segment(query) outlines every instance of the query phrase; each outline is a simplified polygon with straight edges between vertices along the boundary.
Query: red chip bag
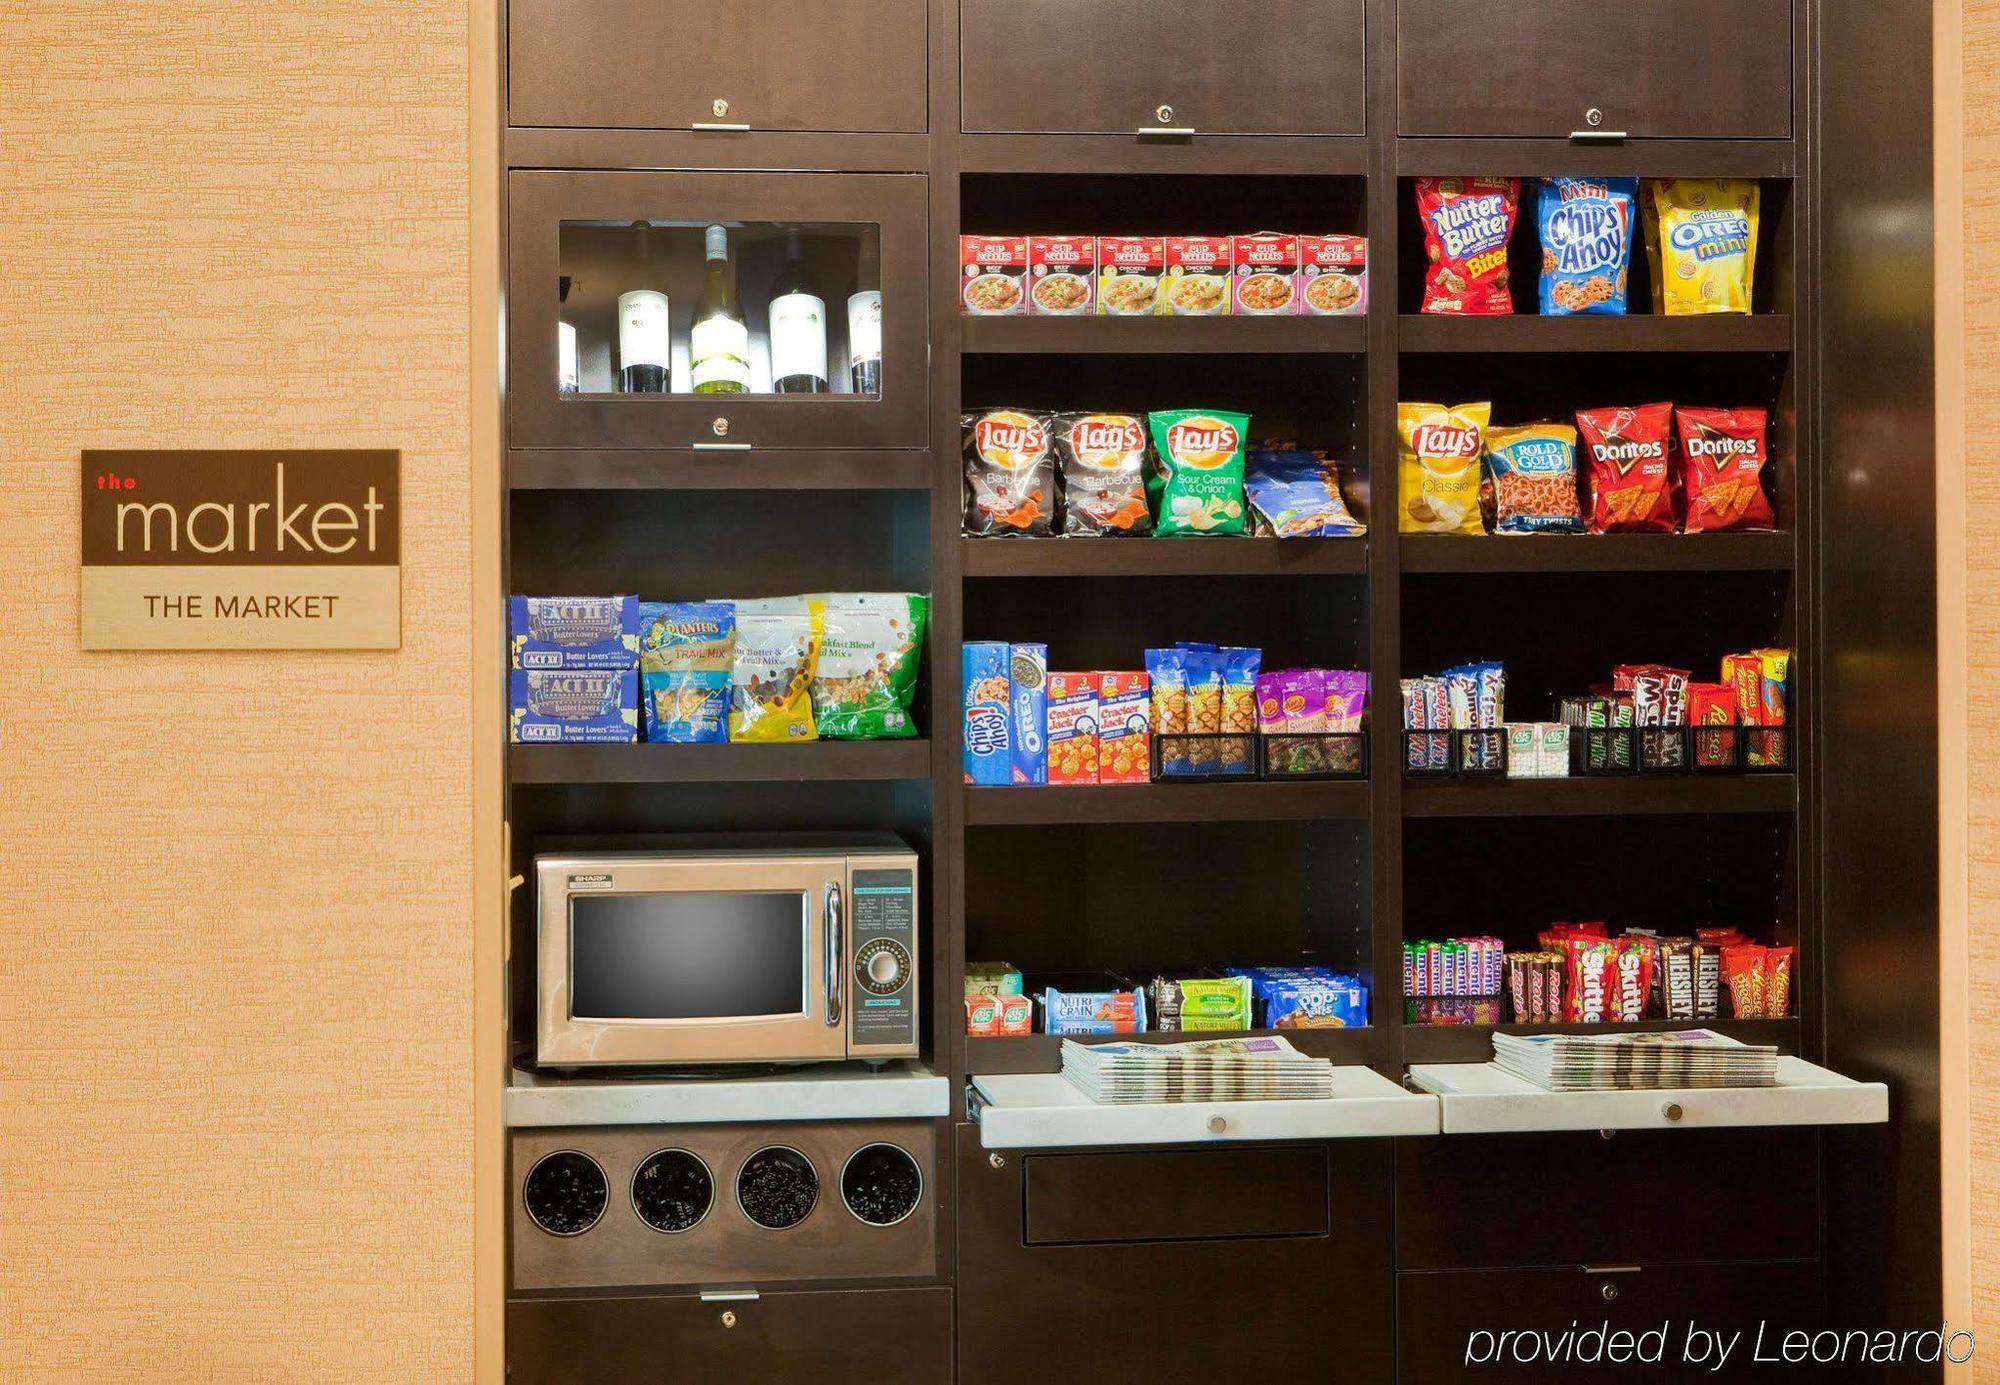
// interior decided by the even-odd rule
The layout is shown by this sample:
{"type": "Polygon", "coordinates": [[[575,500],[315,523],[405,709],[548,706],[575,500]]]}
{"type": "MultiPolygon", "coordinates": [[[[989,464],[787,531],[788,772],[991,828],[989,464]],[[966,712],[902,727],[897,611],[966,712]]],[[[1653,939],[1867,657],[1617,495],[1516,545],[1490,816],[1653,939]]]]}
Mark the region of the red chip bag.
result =
{"type": "Polygon", "coordinates": [[[1676,527],[1670,459],[1673,406],[1667,402],[1627,408],[1611,408],[1579,412],[1575,419],[1588,458],[1591,505],[1590,533],[1641,532],[1673,533],[1676,527]]]}
{"type": "Polygon", "coordinates": [[[1686,497],[1686,531],[1690,533],[1735,530],[1767,530],[1775,528],[1775,513],[1762,485],[1761,473],[1768,459],[1766,410],[1759,408],[1722,409],[1682,407],[1675,411],[1682,474],[1686,497]]]}
{"type": "Polygon", "coordinates": [[[1416,192],[1428,259],[1422,312],[1444,314],[1497,315],[1513,313],[1507,251],[1519,204],[1519,179],[1490,177],[1428,177],[1416,179],[1416,192]]]}

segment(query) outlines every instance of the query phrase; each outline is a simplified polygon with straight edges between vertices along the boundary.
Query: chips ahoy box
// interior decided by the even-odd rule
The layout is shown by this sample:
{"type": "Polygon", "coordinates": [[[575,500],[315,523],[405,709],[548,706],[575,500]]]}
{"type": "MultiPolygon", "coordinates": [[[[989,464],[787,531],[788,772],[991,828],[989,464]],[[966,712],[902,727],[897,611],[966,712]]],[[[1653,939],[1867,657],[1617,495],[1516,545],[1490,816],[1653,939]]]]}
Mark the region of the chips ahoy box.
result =
{"type": "Polygon", "coordinates": [[[1008,672],[1009,646],[1003,642],[967,642],[962,647],[961,667],[963,722],[962,728],[963,778],[967,785],[998,786],[1012,782],[1009,728],[1011,687],[1008,672]]]}
{"type": "Polygon", "coordinates": [[[1048,781],[1048,661],[1046,644],[1013,644],[1008,647],[1008,674],[1011,687],[1011,712],[1009,723],[1013,785],[1046,785],[1048,781]]]}

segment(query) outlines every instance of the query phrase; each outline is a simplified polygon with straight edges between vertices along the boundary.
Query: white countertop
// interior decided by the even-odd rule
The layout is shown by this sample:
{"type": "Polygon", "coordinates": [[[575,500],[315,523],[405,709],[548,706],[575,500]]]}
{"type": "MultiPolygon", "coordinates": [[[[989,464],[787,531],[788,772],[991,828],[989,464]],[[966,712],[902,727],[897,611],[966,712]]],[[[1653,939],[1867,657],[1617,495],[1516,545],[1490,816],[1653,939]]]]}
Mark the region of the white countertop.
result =
{"type": "Polygon", "coordinates": [[[982,1104],[977,1114],[983,1146],[989,1149],[1080,1147],[1432,1135],[1440,1131],[1437,1099],[1411,1092],[1365,1067],[1335,1067],[1332,1099],[1124,1104],[1097,1104],[1057,1073],[979,1076],[972,1083],[982,1104]]]}
{"type": "Polygon", "coordinates": [[[534,1127],[874,1119],[943,1117],[950,1111],[949,1083],[917,1063],[904,1063],[874,1069],[862,1064],[826,1064],[778,1073],[714,1078],[556,1076],[513,1068],[505,1097],[505,1123],[512,1128],[534,1127]]]}
{"type": "Polygon", "coordinates": [[[1887,1088],[1881,1083],[1860,1083],[1795,1057],[1780,1057],[1775,1087],[1620,1091],[1556,1092],[1540,1088],[1489,1063],[1416,1064],[1409,1071],[1416,1086],[1439,1097],[1445,1134],[1612,1129],[1643,1129],[1880,1123],[1888,1118],[1887,1088]]]}

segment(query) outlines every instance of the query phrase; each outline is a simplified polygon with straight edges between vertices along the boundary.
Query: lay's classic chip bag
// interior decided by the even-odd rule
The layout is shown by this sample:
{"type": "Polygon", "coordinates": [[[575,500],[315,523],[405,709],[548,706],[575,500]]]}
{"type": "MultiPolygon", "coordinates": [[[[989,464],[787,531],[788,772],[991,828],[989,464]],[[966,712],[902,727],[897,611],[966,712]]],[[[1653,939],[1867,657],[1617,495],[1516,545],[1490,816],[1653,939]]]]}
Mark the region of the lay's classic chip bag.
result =
{"type": "Polygon", "coordinates": [[[1398,404],[1399,450],[1399,532],[1481,535],[1485,531],[1479,504],[1483,437],[1492,417],[1490,401],[1452,406],[1406,402],[1398,404]]]}
{"type": "Polygon", "coordinates": [[[1750,312],[1760,215],[1760,186],[1749,180],[1680,178],[1652,180],[1645,183],[1643,217],[1656,311],[1668,316],[1750,312]]]}

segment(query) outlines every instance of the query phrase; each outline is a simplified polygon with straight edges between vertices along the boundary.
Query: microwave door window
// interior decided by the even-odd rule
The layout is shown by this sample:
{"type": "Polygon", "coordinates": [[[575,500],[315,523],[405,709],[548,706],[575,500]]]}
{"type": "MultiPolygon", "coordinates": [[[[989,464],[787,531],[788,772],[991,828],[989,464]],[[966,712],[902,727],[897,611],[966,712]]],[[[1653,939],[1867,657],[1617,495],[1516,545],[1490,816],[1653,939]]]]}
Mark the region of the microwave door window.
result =
{"type": "Polygon", "coordinates": [[[797,891],[580,896],[571,900],[571,1017],[607,1021],[657,1021],[803,1017],[808,1014],[809,922],[806,896],[797,891]]]}

